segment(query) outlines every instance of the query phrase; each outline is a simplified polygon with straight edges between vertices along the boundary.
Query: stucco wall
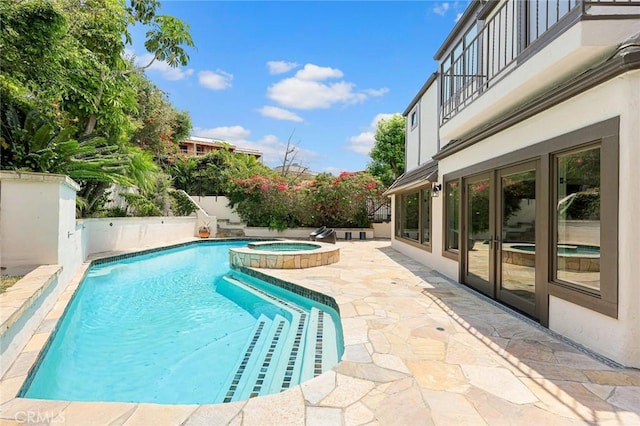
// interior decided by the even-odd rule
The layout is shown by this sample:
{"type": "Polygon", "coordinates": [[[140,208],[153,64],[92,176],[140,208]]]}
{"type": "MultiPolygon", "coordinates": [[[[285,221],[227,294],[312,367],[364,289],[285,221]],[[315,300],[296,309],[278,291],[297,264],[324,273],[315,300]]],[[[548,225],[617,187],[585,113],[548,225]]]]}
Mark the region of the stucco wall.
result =
{"type": "Polygon", "coordinates": [[[550,328],[627,366],[640,367],[640,308],[640,288],[637,284],[637,278],[640,274],[640,223],[635,217],[640,209],[640,196],[636,186],[640,179],[640,169],[637,165],[637,160],[640,156],[640,117],[638,100],[640,96],[640,71],[632,71],[609,81],[502,132],[440,161],[439,168],[441,175],[526,147],[616,116],[620,116],[619,223],[618,271],[619,307],[618,319],[612,319],[569,302],[550,298],[549,324],[550,328]]]}
{"type": "Polygon", "coordinates": [[[420,132],[421,125],[420,121],[421,99],[418,102],[410,112],[406,118],[405,141],[405,171],[409,171],[415,169],[419,164],[419,152],[421,139],[420,132]],[[413,129],[411,126],[411,117],[414,111],[417,111],[418,123],[413,129]]]}
{"type": "Polygon", "coordinates": [[[238,223],[242,222],[241,218],[238,215],[235,210],[228,207],[229,201],[227,197],[223,196],[199,196],[191,195],[190,197],[210,216],[216,216],[218,220],[227,220],[231,222],[238,223]]]}
{"type": "Polygon", "coordinates": [[[438,133],[437,80],[431,84],[427,90],[422,96],[414,108],[418,113],[418,126],[412,129],[410,123],[412,110],[407,117],[407,122],[405,142],[406,171],[409,171],[431,160],[431,158],[438,150],[438,133]]]}
{"type": "Polygon", "coordinates": [[[86,235],[87,246],[85,255],[108,251],[119,251],[166,243],[167,244],[195,237],[197,217],[193,216],[189,217],[159,217],[137,218],[111,218],[85,219],[80,222],[86,235]]]}
{"type": "Polygon", "coordinates": [[[1,254],[2,266],[9,267],[36,266],[42,264],[52,264],[59,263],[58,258],[59,248],[57,235],[67,229],[72,230],[75,222],[75,190],[78,186],[65,176],[48,174],[0,172],[0,209],[2,216],[0,222],[1,254]]]}
{"type": "Polygon", "coordinates": [[[421,99],[420,121],[421,143],[419,154],[419,164],[423,164],[431,160],[433,155],[435,155],[438,151],[438,84],[436,79],[423,95],[421,99]]]}

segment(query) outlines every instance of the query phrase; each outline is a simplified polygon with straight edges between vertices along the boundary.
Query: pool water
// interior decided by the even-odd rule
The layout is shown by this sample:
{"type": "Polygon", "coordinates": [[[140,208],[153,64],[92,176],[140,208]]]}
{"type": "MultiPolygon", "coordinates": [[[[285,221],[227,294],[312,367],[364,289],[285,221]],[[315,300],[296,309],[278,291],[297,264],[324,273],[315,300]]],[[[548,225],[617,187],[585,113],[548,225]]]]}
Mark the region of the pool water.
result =
{"type": "Polygon", "coordinates": [[[329,307],[236,272],[229,273],[228,248],[245,246],[246,242],[196,244],[93,266],[80,286],[29,383],[23,389],[21,396],[31,398],[88,401],[148,402],[170,404],[197,404],[235,401],[255,396],[278,392],[317,375],[337,363],[343,349],[339,316],[329,307]],[[320,350],[321,368],[314,368],[318,345],[320,350]]]}
{"type": "Polygon", "coordinates": [[[262,243],[260,244],[249,244],[249,248],[260,251],[284,252],[295,251],[304,251],[317,250],[320,246],[315,244],[305,243],[262,243]]]}
{"type": "MultiPolygon", "coordinates": [[[[580,245],[562,245],[558,245],[557,250],[558,254],[563,255],[598,255],[600,252],[600,248],[596,246],[580,245]]],[[[512,245],[511,248],[518,250],[526,251],[531,252],[535,252],[535,245],[531,244],[521,244],[519,245],[512,245]]]]}

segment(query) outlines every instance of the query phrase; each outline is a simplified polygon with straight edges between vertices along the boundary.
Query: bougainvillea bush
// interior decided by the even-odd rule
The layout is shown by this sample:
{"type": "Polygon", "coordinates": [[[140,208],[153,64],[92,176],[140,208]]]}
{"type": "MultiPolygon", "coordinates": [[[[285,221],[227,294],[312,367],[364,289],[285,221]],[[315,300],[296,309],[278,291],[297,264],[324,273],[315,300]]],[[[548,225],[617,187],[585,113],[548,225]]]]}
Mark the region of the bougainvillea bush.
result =
{"type": "Polygon", "coordinates": [[[320,174],[313,180],[304,181],[295,185],[289,185],[284,177],[255,176],[245,179],[235,179],[228,194],[232,206],[248,226],[262,226],[281,230],[297,226],[318,227],[323,225],[331,227],[369,227],[372,213],[370,206],[378,206],[386,198],[382,195],[384,188],[378,180],[366,172],[351,173],[343,172],[337,177],[330,174],[320,174]]]}

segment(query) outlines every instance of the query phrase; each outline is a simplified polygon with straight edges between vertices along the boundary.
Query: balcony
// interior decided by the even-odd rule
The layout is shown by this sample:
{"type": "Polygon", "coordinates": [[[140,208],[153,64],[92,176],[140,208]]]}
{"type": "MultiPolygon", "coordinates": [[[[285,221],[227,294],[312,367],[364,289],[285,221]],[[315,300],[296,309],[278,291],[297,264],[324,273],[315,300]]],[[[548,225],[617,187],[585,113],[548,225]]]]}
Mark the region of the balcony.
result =
{"type": "Polygon", "coordinates": [[[443,138],[455,138],[523,101],[578,73],[613,50],[620,41],[638,31],[640,19],[640,0],[510,0],[494,1],[480,0],[472,4],[436,56],[440,63],[440,122],[443,138]],[[501,85],[487,100],[482,95],[501,85]]]}

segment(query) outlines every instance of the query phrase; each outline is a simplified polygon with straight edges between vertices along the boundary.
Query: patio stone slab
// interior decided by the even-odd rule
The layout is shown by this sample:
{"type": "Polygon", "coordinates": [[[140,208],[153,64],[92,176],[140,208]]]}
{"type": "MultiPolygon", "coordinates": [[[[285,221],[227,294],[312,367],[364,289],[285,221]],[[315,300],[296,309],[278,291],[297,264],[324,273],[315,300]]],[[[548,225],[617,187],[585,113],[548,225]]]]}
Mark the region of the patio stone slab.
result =
{"type": "Polygon", "coordinates": [[[22,353],[0,383],[0,424],[15,424],[24,413],[41,414],[40,423],[52,423],[41,416],[64,415],[66,424],[117,425],[324,425],[579,425],[640,425],[640,371],[613,367],[572,346],[540,327],[500,308],[417,262],[391,249],[389,241],[338,241],[341,254],[339,263],[305,270],[268,270],[270,275],[334,297],[340,309],[345,345],[342,361],[331,370],[285,392],[227,404],[169,405],[52,401],[15,398],[35,357],[77,285],[71,286],[56,303],[22,353]]]}
{"type": "Polygon", "coordinates": [[[125,426],[136,425],[149,425],[172,424],[182,424],[198,407],[195,405],[167,405],[145,404],[139,404],[129,418],[124,423],[125,426]]]}

